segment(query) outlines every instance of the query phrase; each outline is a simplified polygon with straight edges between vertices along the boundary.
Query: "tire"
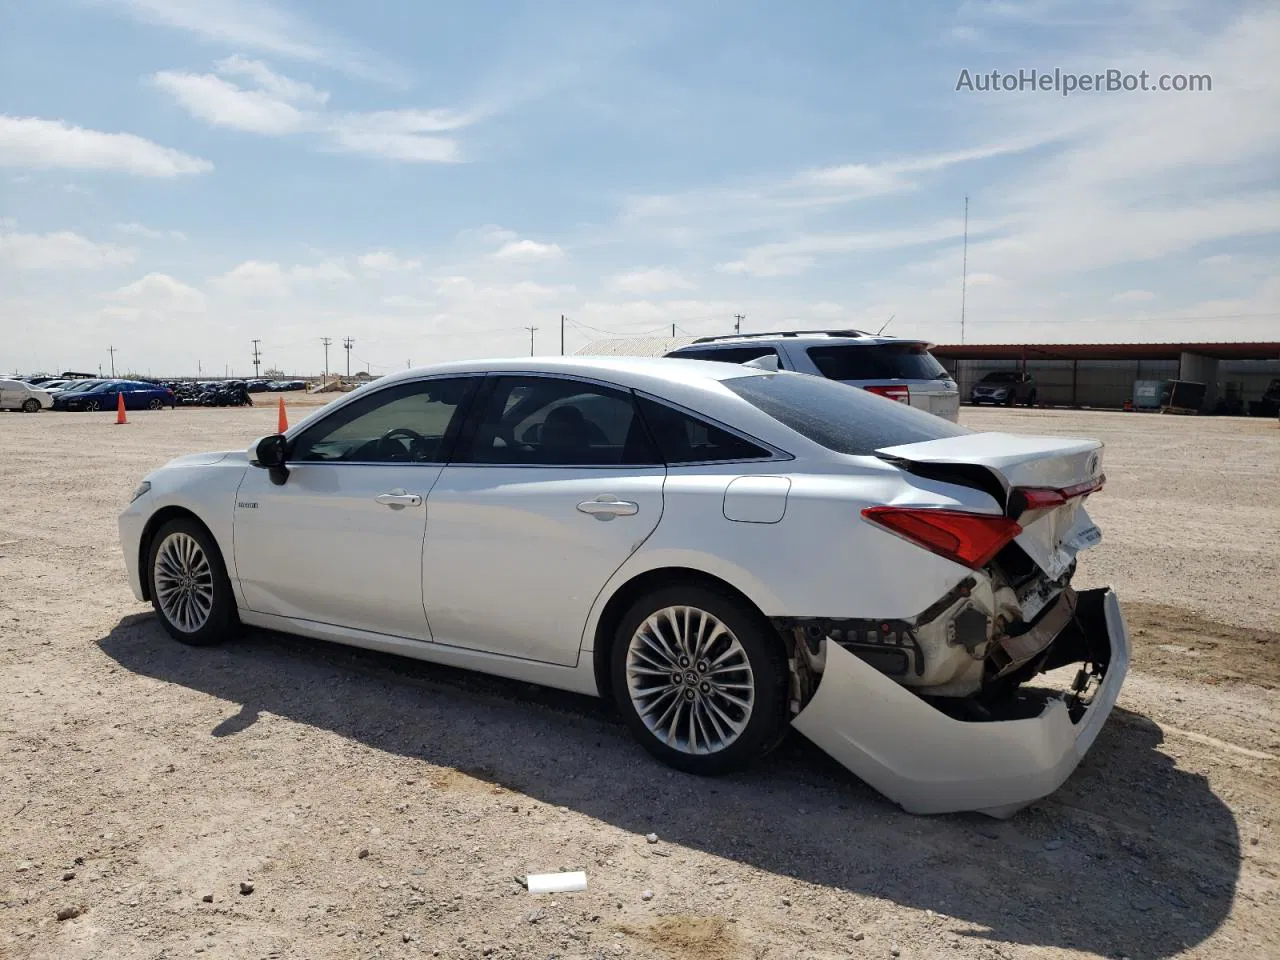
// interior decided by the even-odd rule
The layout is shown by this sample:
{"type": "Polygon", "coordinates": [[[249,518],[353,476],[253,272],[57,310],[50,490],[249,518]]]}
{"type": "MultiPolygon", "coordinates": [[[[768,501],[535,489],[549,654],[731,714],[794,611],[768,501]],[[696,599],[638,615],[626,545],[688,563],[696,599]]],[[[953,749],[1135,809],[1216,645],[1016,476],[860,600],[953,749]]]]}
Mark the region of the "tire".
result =
{"type": "Polygon", "coordinates": [[[167,523],[155,534],[150,545],[146,570],[153,607],[164,629],[178,642],[192,646],[208,646],[229,638],[235,633],[238,623],[235,601],[222,558],[215,541],[202,525],[189,518],[178,518],[167,523]],[[161,593],[167,585],[166,595],[162,600],[161,593]]]}
{"type": "Polygon", "coordinates": [[[787,731],[787,668],[783,644],[761,616],[727,593],[699,586],[674,586],[657,589],[635,602],[622,618],[614,637],[610,670],[614,697],[627,725],[644,748],[667,765],[691,774],[716,775],[741,769],[764,757],[781,742],[787,731]],[[726,628],[697,659],[697,650],[679,647],[684,626],[704,623],[700,616],[709,616],[726,628]],[[706,669],[718,661],[724,662],[715,674],[706,669]],[[678,703],[673,720],[667,717],[668,709],[678,703]],[[719,691],[709,685],[718,674],[719,691]],[[659,625],[656,637],[651,621],[659,625]],[[692,721],[696,708],[699,723],[692,721]],[[750,703],[745,711],[739,703],[750,703]]]}
{"type": "Polygon", "coordinates": [[[148,403],[148,408],[152,410],[161,410],[164,405],[163,401],[157,398],[153,398],[148,403]]]}
{"type": "Polygon", "coordinates": [[[41,411],[41,405],[39,401],[33,397],[25,400],[23,403],[21,408],[24,413],[35,413],[41,411]]]}
{"type": "Polygon", "coordinates": [[[1012,407],[1015,405],[1016,395],[1011,392],[1005,401],[1004,405],[1008,407],[1012,407]]]}
{"type": "Polygon", "coordinates": [[[89,400],[85,403],[84,410],[87,412],[98,412],[101,408],[100,402],[96,400],[89,400]]]}
{"type": "Polygon", "coordinates": [[[1026,407],[1031,408],[1035,406],[1036,398],[1036,392],[1032,391],[1028,396],[1026,407]]]}

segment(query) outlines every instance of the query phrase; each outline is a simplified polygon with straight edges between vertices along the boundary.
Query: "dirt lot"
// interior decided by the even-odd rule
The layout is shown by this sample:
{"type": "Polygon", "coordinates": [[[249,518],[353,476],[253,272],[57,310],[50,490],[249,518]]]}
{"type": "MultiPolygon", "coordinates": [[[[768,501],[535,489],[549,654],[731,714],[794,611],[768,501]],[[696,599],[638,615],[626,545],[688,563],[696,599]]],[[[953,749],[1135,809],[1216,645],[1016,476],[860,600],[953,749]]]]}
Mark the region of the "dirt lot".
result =
{"type": "Polygon", "coordinates": [[[1081,580],[1117,586],[1136,636],[1135,668],[1093,752],[1061,792],[1003,824],[974,815],[915,819],[898,811],[796,737],[760,770],[717,781],[690,778],[654,764],[610,714],[590,700],[264,632],[206,651],[173,645],[126,588],[114,518],[145,471],[184,451],[242,446],[274,427],[274,406],[249,409],[139,412],[118,428],[110,415],[0,415],[0,956],[9,958],[310,957],[683,958],[990,957],[1280,957],[1280,433],[1274,422],[1092,413],[964,411],[966,422],[983,428],[1099,436],[1108,442],[1108,488],[1090,504],[1106,539],[1082,564],[1081,580]],[[535,899],[513,881],[515,874],[585,868],[587,892],[535,899]]]}

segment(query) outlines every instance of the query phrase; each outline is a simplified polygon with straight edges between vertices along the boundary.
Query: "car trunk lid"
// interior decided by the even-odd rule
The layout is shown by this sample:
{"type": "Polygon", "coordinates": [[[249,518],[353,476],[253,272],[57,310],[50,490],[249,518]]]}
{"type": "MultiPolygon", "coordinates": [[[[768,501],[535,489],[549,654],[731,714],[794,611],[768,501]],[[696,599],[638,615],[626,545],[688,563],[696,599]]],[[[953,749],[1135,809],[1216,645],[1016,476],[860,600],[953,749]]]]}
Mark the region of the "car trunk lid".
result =
{"type": "Polygon", "coordinates": [[[1015,435],[999,433],[976,433],[878,449],[876,455],[914,474],[984,490],[1023,528],[1015,541],[1050,578],[1056,579],[1068,570],[1078,553],[1097,544],[1102,536],[1083,508],[1084,499],[1102,486],[1101,460],[1103,444],[1098,440],[1015,435]]]}

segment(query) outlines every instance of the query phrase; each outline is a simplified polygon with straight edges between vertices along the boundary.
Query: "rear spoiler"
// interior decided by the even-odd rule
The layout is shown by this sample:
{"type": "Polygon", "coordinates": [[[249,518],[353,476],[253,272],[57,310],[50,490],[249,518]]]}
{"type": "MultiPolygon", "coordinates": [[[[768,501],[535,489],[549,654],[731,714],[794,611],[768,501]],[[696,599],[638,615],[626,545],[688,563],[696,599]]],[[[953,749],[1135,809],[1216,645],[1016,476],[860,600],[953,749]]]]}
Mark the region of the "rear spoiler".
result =
{"type": "Polygon", "coordinates": [[[1092,480],[1062,488],[1044,487],[1014,487],[1007,490],[1000,476],[994,471],[980,464],[915,461],[878,452],[877,457],[913,475],[966,487],[986,493],[992,497],[1008,517],[1016,520],[1029,510],[1048,509],[1063,505],[1070,500],[1089,495],[1102,489],[1105,483],[1105,474],[1101,474],[1092,480]]]}

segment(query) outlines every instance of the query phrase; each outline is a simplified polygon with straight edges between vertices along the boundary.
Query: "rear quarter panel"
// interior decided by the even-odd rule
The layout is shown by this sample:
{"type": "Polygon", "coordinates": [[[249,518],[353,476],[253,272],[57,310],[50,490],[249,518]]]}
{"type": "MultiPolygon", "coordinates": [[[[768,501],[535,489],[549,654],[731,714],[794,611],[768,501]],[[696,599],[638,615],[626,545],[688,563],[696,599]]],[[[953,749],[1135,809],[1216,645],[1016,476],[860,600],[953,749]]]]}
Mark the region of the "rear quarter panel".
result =
{"type": "Polygon", "coordinates": [[[742,592],[767,616],[806,616],[900,618],[920,613],[970,573],[968,569],[914,545],[864,520],[861,508],[886,503],[1000,512],[988,495],[911,476],[871,458],[849,458],[868,463],[859,473],[785,472],[786,463],[723,467],[670,468],[664,491],[664,513],[656,530],[609,582],[598,599],[584,637],[584,646],[592,646],[597,622],[606,600],[631,579],[645,572],[668,567],[692,568],[719,578],[742,592]],[[728,520],[722,508],[728,483],[741,476],[787,476],[791,482],[782,518],[773,524],[728,520]]]}

